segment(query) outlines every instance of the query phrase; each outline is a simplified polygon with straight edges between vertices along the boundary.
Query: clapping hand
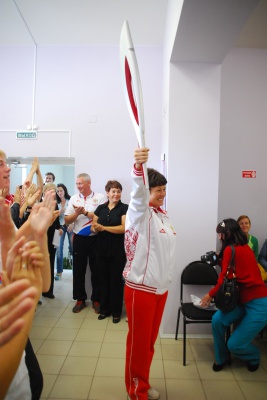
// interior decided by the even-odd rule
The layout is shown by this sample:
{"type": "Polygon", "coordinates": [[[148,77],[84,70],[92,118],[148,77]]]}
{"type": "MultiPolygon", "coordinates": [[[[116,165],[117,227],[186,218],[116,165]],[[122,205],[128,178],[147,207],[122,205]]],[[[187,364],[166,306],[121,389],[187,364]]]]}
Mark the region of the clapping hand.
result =
{"type": "MultiPolygon", "coordinates": [[[[0,287],[0,347],[12,339],[17,333],[19,333],[24,326],[24,320],[20,317],[23,317],[31,308],[35,306],[35,302],[34,300],[37,295],[37,291],[34,287],[30,287],[30,281],[26,279],[22,279],[15,282],[9,284],[5,287],[0,287]]],[[[5,274],[3,273],[3,279],[5,274]]]]}

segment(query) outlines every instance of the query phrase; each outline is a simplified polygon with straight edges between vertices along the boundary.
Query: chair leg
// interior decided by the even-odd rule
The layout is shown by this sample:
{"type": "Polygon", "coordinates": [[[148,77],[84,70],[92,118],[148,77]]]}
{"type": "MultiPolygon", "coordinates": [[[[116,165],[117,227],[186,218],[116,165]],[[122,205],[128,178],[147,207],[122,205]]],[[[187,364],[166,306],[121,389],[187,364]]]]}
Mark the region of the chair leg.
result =
{"type": "Polygon", "coordinates": [[[184,316],[183,321],[183,366],[186,366],[186,321],[184,316]]]}
{"type": "Polygon", "coordinates": [[[179,323],[180,317],[180,313],[181,309],[179,306],[178,310],[178,314],[177,319],[176,329],[175,340],[177,340],[178,334],[179,323]]]}

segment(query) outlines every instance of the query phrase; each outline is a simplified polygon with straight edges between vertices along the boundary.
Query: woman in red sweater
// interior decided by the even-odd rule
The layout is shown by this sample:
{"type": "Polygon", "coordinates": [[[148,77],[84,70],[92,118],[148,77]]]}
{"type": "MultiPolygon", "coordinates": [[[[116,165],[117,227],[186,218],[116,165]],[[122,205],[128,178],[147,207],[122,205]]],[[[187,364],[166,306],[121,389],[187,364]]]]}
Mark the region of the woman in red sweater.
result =
{"type": "Polygon", "coordinates": [[[252,342],[257,335],[267,324],[267,288],[261,277],[259,269],[253,252],[247,243],[247,237],[242,231],[238,223],[233,219],[225,219],[217,226],[216,230],[218,237],[222,244],[221,253],[222,259],[221,263],[222,269],[215,287],[210,290],[203,298],[201,304],[203,307],[207,307],[216,294],[224,279],[232,254],[230,245],[235,245],[235,255],[234,259],[236,270],[236,276],[239,286],[239,304],[232,312],[223,312],[219,309],[214,315],[212,321],[212,330],[214,338],[215,356],[215,362],[212,369],[217,372],[223,369],[224,365],[230,361],[228,350],[235,356],[247,362],[248,371],[254,372],[259,368],[260,356],[260,351],[252,342]],[[226,344],[225,337],[226,330],[230,325],[240,321],[226,344]]]}

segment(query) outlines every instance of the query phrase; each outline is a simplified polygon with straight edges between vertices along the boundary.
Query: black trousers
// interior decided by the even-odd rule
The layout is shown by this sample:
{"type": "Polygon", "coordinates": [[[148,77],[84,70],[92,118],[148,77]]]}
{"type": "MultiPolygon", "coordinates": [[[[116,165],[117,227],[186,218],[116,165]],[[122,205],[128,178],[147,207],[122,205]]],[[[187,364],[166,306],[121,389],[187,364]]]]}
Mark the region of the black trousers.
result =
{"type": "Polygon", "coordinates": [[[123,283],[122,273],[125,266],[126,260],[125,254],[122,255],[106,257],[97,256],[97,265],[99,269],[100,279],[100,313],[106,315],[110,314],[114,317],[121,316],[122,311],[124,282],[123,283]]]}
{"type": "Polygon", "coordinates": [[[76,300],[80,300],[85,301],[87,298],[87,294],[85,288],[85,277],[87,268],[88,260],[91,272],[91,278],[92,290],[91,301],[93,302],[97,301],[99,303],[100,299],[99,273],[96,264],[96,236],[83,236],[75,234],[73,240],[73,298],[76,300]]]}
{"type": "Polygon", "coordinates": [[[38,400],[40,399],[43,388],[43,376],[37,359],[32,347],[30,340],[28,339],[25,349],[25,362],[28,370],[30,383],[30,386],[32,394],[32,400],[38,400]]]}

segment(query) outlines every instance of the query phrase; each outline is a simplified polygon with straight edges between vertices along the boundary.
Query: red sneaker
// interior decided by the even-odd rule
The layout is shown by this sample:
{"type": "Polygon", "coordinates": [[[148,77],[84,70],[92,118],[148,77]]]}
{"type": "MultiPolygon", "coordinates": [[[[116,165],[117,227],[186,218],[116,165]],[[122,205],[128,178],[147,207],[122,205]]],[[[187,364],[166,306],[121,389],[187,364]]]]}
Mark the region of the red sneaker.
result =
{"type": "Polygon", "coordinates": [[[74,306],[72,310],[74,313],[78,313],[83,309],[87,306],[86,305],[85,301],[77,301],[76,305],[74,306]]]}
{"type": "Polygon", "coordinates": [[[93,302],[92,305],[93,310],[94,309],[96,314],[99,314],[100,312],[100,303],[98,302],[93,302]]]}

